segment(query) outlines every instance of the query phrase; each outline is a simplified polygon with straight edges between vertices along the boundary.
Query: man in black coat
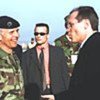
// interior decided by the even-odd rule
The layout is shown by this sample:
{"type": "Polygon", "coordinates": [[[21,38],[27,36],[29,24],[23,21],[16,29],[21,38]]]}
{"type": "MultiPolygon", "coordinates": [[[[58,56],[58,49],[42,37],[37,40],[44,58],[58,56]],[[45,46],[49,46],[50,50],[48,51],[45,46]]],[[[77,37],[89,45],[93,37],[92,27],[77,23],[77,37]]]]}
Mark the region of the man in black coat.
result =
{"type": "Polygon", "coordinates": [[[100,33],[98,31],[98,26],[99,20],[97,15],[93,7],[87,6],[81,6],[79,7],[74,9],[70,12],[69,17],[68,25],[70,38],[72,39],[72,42],[77,42],[81,43],[80,49],[77,62],[76,63],[73,72],[70,82],[69,89],[67,93],[66,92],[67,97],[66,100],[100,100],[100,33]]]}
{"type": "Polygon", "coordinates": [[[48,43],[49,33],[49,26],[47,24],[43,23],[40,23],[36,24],[34,31],[35,38],[37,43],[35,47],[27,51],[23,54],[23,68],[25,83],[26,90],[25,94],[26,93],[25,97],[30,100],[39,100],[40,98],[40,96],[43,96],[42,100],[46,100],[44,99],[45,95],[53,95],[55,98],[55,100],[62,100],[63,97],[64,99],[65,93],[65,92],[68,88],[69,82],[69,78],[68,74],[67,65],[65,57],[63,50],[59,47],[57,47],[53,46],[48,43]],[[43,71],[43,67],[40,65],[39,64],[39,55],[40,55],[43,50],[44,58],[44,73],[41,71],[43,71]],[[43,78],[43,74],[45,74],[45,83],[46,87],[44,90],[43,84],[42,86],[43,78]],[[60,94],[61,93],[63,94],[60,94]]]}

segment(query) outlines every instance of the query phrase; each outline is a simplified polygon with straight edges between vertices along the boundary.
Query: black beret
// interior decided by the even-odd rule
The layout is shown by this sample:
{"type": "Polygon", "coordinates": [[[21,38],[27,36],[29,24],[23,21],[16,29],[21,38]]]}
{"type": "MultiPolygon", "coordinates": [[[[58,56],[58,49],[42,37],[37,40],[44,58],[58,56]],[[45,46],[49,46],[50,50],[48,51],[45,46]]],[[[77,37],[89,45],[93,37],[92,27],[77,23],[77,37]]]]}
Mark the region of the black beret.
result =
{"type": "Polygon", "coordinates": [[[0,16],[0,28],[9,29],[15,28],[20,26],[20,25],[18,21],[8,16],[0,16]]]}

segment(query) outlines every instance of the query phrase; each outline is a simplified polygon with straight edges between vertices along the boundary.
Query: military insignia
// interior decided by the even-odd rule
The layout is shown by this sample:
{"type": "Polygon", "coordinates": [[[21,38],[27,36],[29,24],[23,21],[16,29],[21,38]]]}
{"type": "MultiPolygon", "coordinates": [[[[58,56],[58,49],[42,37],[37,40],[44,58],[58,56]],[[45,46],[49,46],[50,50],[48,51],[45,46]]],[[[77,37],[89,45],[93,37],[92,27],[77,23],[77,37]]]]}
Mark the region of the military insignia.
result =
{"type": "Polygon", "coordinates": [[[10,27],[12,26],[12,22],[7,22],[7,26],[10,27]]]}

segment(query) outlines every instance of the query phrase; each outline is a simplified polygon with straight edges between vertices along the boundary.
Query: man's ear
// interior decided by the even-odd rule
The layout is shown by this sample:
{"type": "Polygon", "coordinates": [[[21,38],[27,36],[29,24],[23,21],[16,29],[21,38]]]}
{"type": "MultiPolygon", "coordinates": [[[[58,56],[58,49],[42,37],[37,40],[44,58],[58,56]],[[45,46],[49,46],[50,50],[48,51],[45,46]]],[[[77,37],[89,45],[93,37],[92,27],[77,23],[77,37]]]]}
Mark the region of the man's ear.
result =
{"type": "Polygon", "coordinates": [[[84,22],[85,24],[84,28],[86,29],[91,25],[89,20],[87,19],[86,18],[84,22]]]}

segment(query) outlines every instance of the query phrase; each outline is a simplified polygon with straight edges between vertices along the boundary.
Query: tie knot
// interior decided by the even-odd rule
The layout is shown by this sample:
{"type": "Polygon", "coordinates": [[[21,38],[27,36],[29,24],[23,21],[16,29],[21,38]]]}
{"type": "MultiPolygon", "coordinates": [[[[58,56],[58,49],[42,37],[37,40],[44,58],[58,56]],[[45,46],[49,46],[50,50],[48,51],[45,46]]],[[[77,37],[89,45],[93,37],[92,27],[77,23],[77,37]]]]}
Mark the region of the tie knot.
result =
{"type": "Polygon", "coordinates": [[[42,52],[44,48],[42,46],[41,50],[42,52]]]}
{"type": "Polygon", "coordinates": [[[41,52],[43,52],[43,48],[41,48],[41,52]]]}

